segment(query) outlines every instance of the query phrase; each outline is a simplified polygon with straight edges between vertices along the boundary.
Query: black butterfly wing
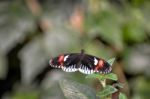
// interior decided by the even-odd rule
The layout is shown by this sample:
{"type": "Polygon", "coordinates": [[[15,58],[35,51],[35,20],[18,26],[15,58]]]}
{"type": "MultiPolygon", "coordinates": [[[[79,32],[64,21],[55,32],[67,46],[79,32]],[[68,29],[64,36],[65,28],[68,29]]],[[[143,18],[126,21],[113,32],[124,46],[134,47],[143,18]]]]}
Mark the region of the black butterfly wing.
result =
{"type": "Polygon", "coordinates": [[[79,71],[85,74],[91,74],[95,72],[94,69],[94,58],[96,58],[90,55],[84,55],[84,57],[81,61],[81,62],[80,66],[79,71]]]}
{"type": "Polygon", "coordinates": [[[49,63],[51,67],[58,68],[62,68],[64,71],[69,72],[73,72],[78,70],[76,68],[78,67],[76,67],[78,62],[80,61],[79,54],[77,53],[72,53],[70,54],[62,54],[58,56],[51,59],[50,59],[49,63]]]}
{"type": "Polygon", "coordinates": [[[61,68],[61,66],[59,62],[58,63],[59,56],[57,57],[51,58],[49,62],[50,66],[56,68],[61,68]]]}
{"type": "Polygon", "coordinates": [[[109,64],[104,60],[94,56],[85,54],[83,60],[82,58],[81,64],[79,70],[81,72],[87,74],[91,74],[95,72],[101,73],[105,74],[111,72],[111,68],[109,64]],[[102,66],[100,68],[99,66],[99,62],[103,62],[102,66]]]}
{"type": "Polygon", "coordinates": [[[67,59],[64,59],[64,66],[62,68],[64,71],[69,72],[73,72],[77,71],[79,66],[78,65],[79,61],[80,63],[80,54],[78,53],[73,53],[71,54],[65,54],[65,58],[67,59]]]}

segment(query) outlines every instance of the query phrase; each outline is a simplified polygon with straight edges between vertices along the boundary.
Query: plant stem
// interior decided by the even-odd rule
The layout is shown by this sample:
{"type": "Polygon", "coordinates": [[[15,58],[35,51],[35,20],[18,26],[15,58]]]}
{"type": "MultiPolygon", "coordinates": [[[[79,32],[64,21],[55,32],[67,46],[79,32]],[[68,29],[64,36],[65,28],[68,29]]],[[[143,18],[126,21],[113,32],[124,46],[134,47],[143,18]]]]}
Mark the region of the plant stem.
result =
{"type": "MultiPolygon", "coordinates": [[[[106,79],[100,81],[102,85],[103,88],[107,87],[106,86],[106,79]]],[[[111,99],[111,95],[110,95],[105,99],[111,99]]]]}
{"type": "Polygon", "coordinates": [[[101,81],[100,81],[102,85],[103,88],[106,87],[106,79],[105,79],[101,81]]]}

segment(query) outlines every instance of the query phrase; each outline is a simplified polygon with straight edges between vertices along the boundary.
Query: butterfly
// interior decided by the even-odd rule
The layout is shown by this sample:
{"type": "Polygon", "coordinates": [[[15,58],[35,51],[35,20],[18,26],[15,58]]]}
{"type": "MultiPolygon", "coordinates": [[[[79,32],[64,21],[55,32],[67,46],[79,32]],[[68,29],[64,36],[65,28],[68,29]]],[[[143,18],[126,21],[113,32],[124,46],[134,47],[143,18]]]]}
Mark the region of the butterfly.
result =
{"type": "Polygon", "coordinates": [[[84,53],[84,50],[81,50],[81,53],[76,53],[62,54],[56,57],[50,59],[49,63],[51,67],[60,68],[64,71],[67,72],[73,72],[78,71],[85,74],[99,73],[103,74],[107,74],[111,72],[112,70],[112,69],[109,63],[103,59],[101,58],[99,58],[95,56],[89,55],[84,53]]]}

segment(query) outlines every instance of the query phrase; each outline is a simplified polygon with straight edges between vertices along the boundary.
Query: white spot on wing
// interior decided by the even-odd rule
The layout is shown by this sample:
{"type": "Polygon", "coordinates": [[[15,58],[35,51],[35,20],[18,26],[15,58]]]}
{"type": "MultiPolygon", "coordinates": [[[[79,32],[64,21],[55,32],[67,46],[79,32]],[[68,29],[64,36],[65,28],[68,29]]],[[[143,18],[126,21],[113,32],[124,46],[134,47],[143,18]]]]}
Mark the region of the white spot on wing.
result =
{"type": "Polygon", "coordinates": [[[98,60],[94,57],[94,65],[97,65],[98,64],[98,60]]]}
{"type": "Polygon", "coordinates": [[[66,61],[69,56],[70,55],[66,55],[64,58],[64,61],[66,61]]]}

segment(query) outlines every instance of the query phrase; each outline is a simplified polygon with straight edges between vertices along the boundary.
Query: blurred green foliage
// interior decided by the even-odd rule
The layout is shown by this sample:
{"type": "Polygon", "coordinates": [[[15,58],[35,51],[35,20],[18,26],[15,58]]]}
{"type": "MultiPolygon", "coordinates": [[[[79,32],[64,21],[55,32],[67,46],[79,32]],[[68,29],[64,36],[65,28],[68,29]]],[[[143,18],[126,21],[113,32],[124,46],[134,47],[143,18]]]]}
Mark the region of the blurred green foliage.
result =
{"type": "Polygon", "coordinates": [[[13,99],[38,99],[39,97],[39,96],[38,92],[34,91],[30,90],[32,91],[24,92],[18,92],[15,94],[14,95],[12,98],[13,99]]]}
{"type": "MultiPolygon", "coordinates": [[[[113,71],[118,75],[118,80],[127,84],[122,90],[124,92],[132,99],[149,99],[150,86],[149,79],[150,75],[149,71],[150,65],[149,61],[150,57],[150,1],[148,0],[75,0],[77,1],[69,0],[15,0],[11,1],[0,1],[0,98],[26,99],[37,99],[41,97],[45,99],[65,99],[58,85],[59,80],[67,78],[75,80],[79,82],[86,83],[97,88],[96,83],[88,79],[84,80],[85,75],[81,74],[77,72],[73,73],[65,73],[60,70],[53,70],[48,64],[49,58],[62,53],[78,52],[82,49],[85,49],[86,53],[100,57],[107,60],[112,57],[116,57],[116,63],[114,64],[113,71]],[[24,85],[31,85],[33,88],[23,91],[19,88],[15,88],[14,85],[18,85],[22,88],[25,88],[24,85]],[[70,21],[72,17],[75,23],[79,26],[73,26],[70,21]],[[76,14],[76,9],[81,11],[76,14]],[[81,22],[75,22],[75,20],[79,21],[81,22]]],[[[124,97],[122,94],[120,97],[124,97]]]]}

